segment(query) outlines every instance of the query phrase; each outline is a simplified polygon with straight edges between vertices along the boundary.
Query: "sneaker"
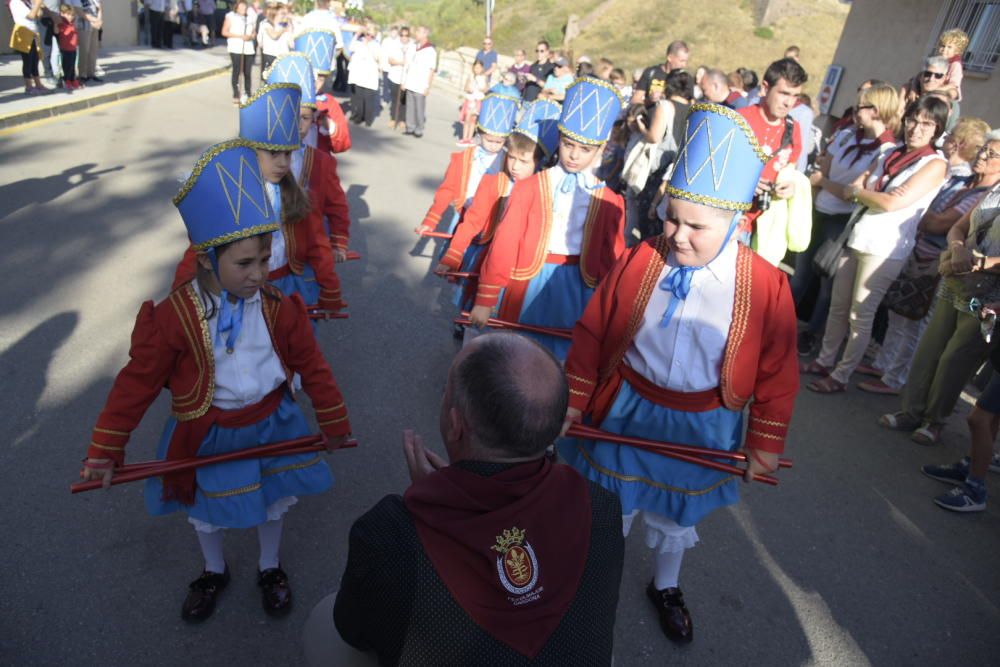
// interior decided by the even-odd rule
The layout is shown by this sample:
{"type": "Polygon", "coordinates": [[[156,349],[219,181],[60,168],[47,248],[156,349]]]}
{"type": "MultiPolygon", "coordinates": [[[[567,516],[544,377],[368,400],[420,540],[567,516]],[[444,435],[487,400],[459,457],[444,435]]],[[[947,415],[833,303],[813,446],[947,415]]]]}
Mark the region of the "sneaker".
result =
{"type": "Polygon", "coordinates": [[[1000,453],[994,453],[991,459],[989,466],[989,470],[992,472],[1000,473],[1000,453]]]}
{"type": "Polygon", "coordinates": [[[964,484],[963,485],[952,489],[948,492],[939,496],[934,499],[935,504],[944,509],[957,512],[975,512],[984,511],[986,507],[986,494],[984,490],[976,494],[968,485],[964,484]]]}
{"type": "Polygon", "coordinates": [[[798,355],[805,357],[809,356],[814,352],[816,344],[816,338],[810,331],[803,331],[798,334],[798,355]]]}
{"type": "Polygon", "coordinates": [[[963,485],[969,472],[970,458],[965,456],[960,461],[946,465],[924,465],[921,469],[924,475],[936,480],[951,484],[963,485]]]}

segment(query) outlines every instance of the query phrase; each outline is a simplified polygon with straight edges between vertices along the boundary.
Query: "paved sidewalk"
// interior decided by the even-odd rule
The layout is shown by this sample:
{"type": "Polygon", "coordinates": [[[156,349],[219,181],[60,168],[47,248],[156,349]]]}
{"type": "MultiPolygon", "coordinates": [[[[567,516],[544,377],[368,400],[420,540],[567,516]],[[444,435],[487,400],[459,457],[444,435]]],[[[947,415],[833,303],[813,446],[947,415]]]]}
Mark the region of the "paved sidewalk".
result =
{"type": "Polygon", "coordinates": [[[24,94],[20,56],[0,56],[0,130],[28,122],[75,111],[117,100],[154,91],[210,76],[228,70],[231,64],[223,44],[209,49],[199,50],[180,48],[169,50],[134,47],[104,51],[100,54],[99,65],[105,72],[102,83],[88,84],[86,88],[72,92],[56,89],[45,95],[29,96],[24,94]]]}

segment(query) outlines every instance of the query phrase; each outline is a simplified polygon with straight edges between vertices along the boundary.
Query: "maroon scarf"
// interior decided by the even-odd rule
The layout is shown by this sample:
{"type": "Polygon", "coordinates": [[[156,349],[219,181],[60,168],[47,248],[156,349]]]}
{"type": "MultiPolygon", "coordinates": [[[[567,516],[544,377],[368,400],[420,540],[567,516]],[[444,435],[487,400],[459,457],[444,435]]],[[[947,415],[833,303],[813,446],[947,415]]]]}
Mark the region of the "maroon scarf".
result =
{"type": "Polygon", "coordinates": [[[857,154],[851,162],[851,166],[857,163],[862,157],[875,151],[884,144],[888,143],[890,144],[895,143],[895,137],[891,131],[887,129],[870,142],[864,143],[864,130],[860,128],[856,131],[855,142],[844,150],[844,155],[845,159],[852,151],[857,151],[857,154]]]}
{"type": "Polygon", "coordinates": [[[908,151],[904,145],[895,149],[886,157],[883,167],[883,174],[875,185],[875,191],[883,192],[895,176],[922,158],[933,154],[937,151],[931,143],[921,148],[908,151]]]}
{"type": "Polygon", "coordinates": [[[590,547],[591,510],[588,483],[572,468],[542,459],[520,464],[488,478],[452,465],[437,471],[411,486],[404,495],[405,506],[413,517],[420,540],[435,569],[455,600],[484,631],[526,657],[534,659],[558,626],[577,593],[590,547]]]}

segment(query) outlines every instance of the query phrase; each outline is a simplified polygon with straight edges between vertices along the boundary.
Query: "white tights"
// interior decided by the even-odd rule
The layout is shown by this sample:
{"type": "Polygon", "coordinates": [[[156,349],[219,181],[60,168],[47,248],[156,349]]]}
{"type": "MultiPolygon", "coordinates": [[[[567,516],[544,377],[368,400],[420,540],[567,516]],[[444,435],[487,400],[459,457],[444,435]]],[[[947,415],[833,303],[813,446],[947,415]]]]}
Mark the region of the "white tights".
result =
{"type": "MultiPolygon", "coordinates": [[[[257,526],[260,553],[258,565],[261,571],[278,567],[280,562],[279,554],[283,523],[283,518],[267,521],[257,526]]],[[[200,530],[195,530],[205,561],[205,571],[222,574],[225,570],[225,561],[223,553],[223,531],[204,532],[200,530]]]]}

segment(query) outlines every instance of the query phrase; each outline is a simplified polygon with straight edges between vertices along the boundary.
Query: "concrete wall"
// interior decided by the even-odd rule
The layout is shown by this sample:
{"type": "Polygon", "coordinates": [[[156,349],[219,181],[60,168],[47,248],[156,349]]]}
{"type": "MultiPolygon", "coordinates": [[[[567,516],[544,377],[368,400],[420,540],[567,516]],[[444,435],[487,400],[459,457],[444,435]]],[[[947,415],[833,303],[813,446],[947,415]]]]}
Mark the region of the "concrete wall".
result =
{"type": "MultiPolygon", "coordinates": [[[[870,78],[883,79],[898,87],[921,70],[923,58],[929,55],[927,47],[941,7],[941,0],[854,0],[832,63],[845,67],[832,108],[833,113],[838,115],[854,102],[857,88],[863,80],[870,78]]],[[[962,116],[978,116],[994,127],[1000,126],[1000,110],[995,103],[1000,97],[1000,70],[987,75],[966,72],[963,84],[962,116]]]]}
{"type": "MultiPolygon", "coordinates": [[[[137,45],[137,0],[104,0],[104,24],[102,40],[102,48],[114,48],[137,45]]],[[[9,46],[9,38],[14,25],[5,1],[0,9],[0,54],[16,54],[9,46]]]]}

